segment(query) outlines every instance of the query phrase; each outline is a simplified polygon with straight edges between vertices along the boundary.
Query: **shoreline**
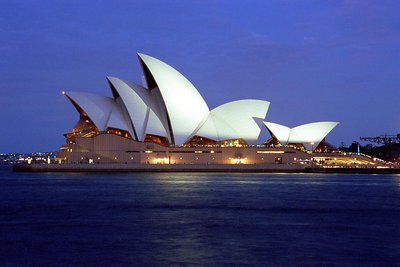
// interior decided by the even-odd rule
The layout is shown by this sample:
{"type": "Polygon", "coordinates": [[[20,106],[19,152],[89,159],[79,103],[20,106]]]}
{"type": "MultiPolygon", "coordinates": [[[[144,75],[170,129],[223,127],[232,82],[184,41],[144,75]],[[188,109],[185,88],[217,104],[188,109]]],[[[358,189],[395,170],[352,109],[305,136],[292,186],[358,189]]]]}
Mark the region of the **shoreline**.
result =
{"type": "Polygon", "coordinates": [[[13,172],[100,172],[166,172],[207,172],[244,173],[248,172],[253,173],[355,173],[386,174],[400,174],[400,167],[386,168],[351,166],[336,166],[332,167],[314,166],[295,164],[208,164],[144,164],[132,163],[128,164],[122,163],[103,163],[101,164],[16,164],[12,165],[13,172]]]}

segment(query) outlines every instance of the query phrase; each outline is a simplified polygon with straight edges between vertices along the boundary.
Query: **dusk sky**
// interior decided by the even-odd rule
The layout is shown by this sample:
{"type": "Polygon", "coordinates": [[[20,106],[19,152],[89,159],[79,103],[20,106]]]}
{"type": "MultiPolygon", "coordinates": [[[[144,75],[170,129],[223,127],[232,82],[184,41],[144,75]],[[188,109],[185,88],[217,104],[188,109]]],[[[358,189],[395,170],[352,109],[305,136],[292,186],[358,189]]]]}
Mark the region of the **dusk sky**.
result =
{"type": "Polygon", "coordinates": [[[142,74],[136,55],[140,52],[156,57],[174,67],[190,80],[203,96],[210,109],[227,102],[247,98],[263,99],[271,102],[266,120],[292,127],[315,121],[337,121],[341,123],[327,136],[327,141],[337,146],[342,142],[349,145],[360,136],[374,136],[400,133],[400,1],[339,0],[303,1],[289,0],[271,1],[39,1],[0,1],[0,100],[1,110],[0,153],[44,151],[57,151],[65,141],[63,134],[72,129],[80,116],[61,91],[87,91],[112,96],[105,77],[112,76],[140,83],[142,74]]]}

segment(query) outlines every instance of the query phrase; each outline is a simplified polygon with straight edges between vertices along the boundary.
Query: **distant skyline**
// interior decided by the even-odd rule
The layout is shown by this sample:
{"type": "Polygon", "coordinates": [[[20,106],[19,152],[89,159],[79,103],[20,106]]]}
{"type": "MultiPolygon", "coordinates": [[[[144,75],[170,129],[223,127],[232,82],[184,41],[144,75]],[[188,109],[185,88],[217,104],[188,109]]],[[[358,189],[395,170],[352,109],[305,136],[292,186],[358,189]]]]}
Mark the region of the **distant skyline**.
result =
{"type": "Polygon", "coordinates": [[[292,0],[270,1],[25,1],[3,1],[0,5],[0,98],[2,127],[0,133],[0,153],[44,151],[56,151],[65,141],[63,134],[71,130],[80,117],[64,95],[60,94],[63,90],[74,91],[87,91],[111,95],[105,76],[113,76],[142,84],[142,72],[136,58],[136,52],[142,52],[165,61],[189,79],[199,91],[211,109],[223,103],[244,98],[264,99],[271,102],[266,121],[279,123],[291,127],[306,123],[320,121],[340,121],[339,125],[328,135],[327,141],[337,146],[342,142],[349,145],[360,136],[374,136],[400,133],[400,20],[398,13],[400,2],[359,0],[335,1],[296,1],[292,0]]]}

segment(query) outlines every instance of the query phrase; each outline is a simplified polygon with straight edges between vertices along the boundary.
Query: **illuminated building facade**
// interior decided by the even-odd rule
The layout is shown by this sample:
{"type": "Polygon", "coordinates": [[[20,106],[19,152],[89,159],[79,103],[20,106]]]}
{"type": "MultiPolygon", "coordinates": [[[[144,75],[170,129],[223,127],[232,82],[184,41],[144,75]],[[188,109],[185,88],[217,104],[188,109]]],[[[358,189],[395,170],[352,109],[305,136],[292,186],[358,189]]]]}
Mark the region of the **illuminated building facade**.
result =
{"type": "Polygon", "coordinates": [[[284,146],[292,141],[307,143],[321,141],[337,123],[317,123],[290,129],[281,125],[264,122],[270,133],[278,139],[283,147],[276,148],[260,145],[258,141],[261,130],[260,123],[264,121],[270,104],[268,101],[253,99],[240,100],[227,103],[210,110],[207,104],[193,84],[174,68],[153,57],[139,53],[138,58],[144,74],[146,87],[113,77],[106,77],[112,93],[112,97],[92,93],[74,92],[63,92],[80,114],[80,119],[70,132],[66,134],[67,144],[63,145],[57,157],[60,162],[75,163],[108,163],[112,162],[127,163],[171,164],[248,164],[304,162],[310,159],[310,154],[284,146]]]}

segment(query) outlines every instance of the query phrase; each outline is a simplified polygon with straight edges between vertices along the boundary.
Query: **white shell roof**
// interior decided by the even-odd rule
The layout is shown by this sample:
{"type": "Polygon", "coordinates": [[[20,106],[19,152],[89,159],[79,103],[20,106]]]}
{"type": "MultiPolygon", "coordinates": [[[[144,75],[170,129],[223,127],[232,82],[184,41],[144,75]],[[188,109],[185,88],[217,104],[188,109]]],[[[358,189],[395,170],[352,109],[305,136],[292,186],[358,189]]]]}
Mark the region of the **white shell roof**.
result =
{"type": "Polygon", "coordinates": [[[290,143],[298,143],[300,142],[308,144],[314,143],[315,148],[329,132],[338,125],[338,122],[315,122],[313,123],[306,124],[295,127],[291,131],[291,135],[289,138],[290,143]]]}
{"type": "Polygon", "coordinates": [[[274,123],[268,122],[264,122],[265,125],[279,141],[282,145],[286,145],[290,143],[299,143],[303,144],[307,147],[311,147],[312,145],[315,149],[321,141],[328,135],[330,131],[338,125],[338,122],[317,122],[301,125],[293,128],[289,128],[285,126],[274,123]]]}
{"type": "Polygon", "coordinates": [[[232,139],[237,138],[241,138],[249,144],[256,144],[259,135],[261,131],[261,129],[253,118],[265,119],[269,106],[270,102],[261,100],[251,99],[233,101],[219,106],[211,111],[215,126],[220,140],[232,139]],[[226,128],[228,124],[229,128],[226,128]]]}
{"type": "Polygon", "coordinates": [[[204,120],[208,115],[209,109],[205,101],[195,87],[183,75],[173,68],[165,63],[157,59],[147,55],[138,53],[138,56],[147,67],[151,73],[159,89],[169,117],[171,129],[170,129],[173,134],[175,145],[181,145],[185,143],[190,136],[204,120]]]}
{"type": "Polygon", "coordinates": [[[210,113],[206,120],[201,126],[198,130],[196,130],[192,136],[192,137],[196,135],[208,138],[217,141],[227,140],[232,139],[236,139],[239,134],[236,130],[231,127],[228,122],[225,121],[214,116],[212,112],[210,112],[210,113]]]}
{"type": "Polygon", "coordinates": [[[273,134],[279,141],[282,145],[286,145],[288,142],[291,129],[288,127],[275,123],[268,122],[264,122],[265,126],[269,129],[269,131],[273,133],[273,134]]]}
{"type": "Polygon", "coordinates": [[[99,94],[80,92],[63,92],[70,100],[72,102],[79,106],[87,115],[95,125],[100,131],[106,131],[107,124],[111,111],[114,107],[115,103],[114,99],[99,94]]]}
{"type": "MultiPolygon", "coordinates": [[[[77,106],[78,111],[83,110],[100,131],[104,131],[109,127],[128,131],[135,140],[144,141],[146,134],[151,134],[166,137],[171,144],[178,145],[184,144],[196,135],[219,141],[231,139],[243,139],[249,144],[256,144],[261,131],[256,120],[264,120],[270,104],[268,101],[249,99],[234,101],[219,106],[211,111],[198,91],[185,77],[173,68],[160,60],[144,54],[138,54],[148,84],[152,87],[148,89],[131,82],[112,77],[107,77],[115,99],[92,93],[70,92],[65,93],[72,103],[77,106]]],[[[269,130],[282,144],[295,143],[307,144],[314,143],[316,147],[321,140],[339,123],[335,122],[319,122],[302,125],[291,129],[285,126],[269,122],[263,122],[269,130]]]]}
{"type": "Polygon", "coordinates": [[[123,113],[122,107],[120,105],[116,104],[111,111],[108,122],[107,123],[107,128],[109,127],[123,130],[128,131],[132,137],[134,136],[131,127],[129,127],[129,124],[126,119],[123,113]]]}
{"type": "Polygon", "coordinates": [[[158,117],[154,114],[157,109],[151,97],[149,90],[145,88],[131,82],[127,82],[113,77],[108,77],[109,82],[112,84],[122,100],[125,107],[128,112],[131,119],[137,136],[139,141],[143,141],[147,133],[153,134],[161,136],[167,136],[166,131],[164,127],[158,117]]]}

